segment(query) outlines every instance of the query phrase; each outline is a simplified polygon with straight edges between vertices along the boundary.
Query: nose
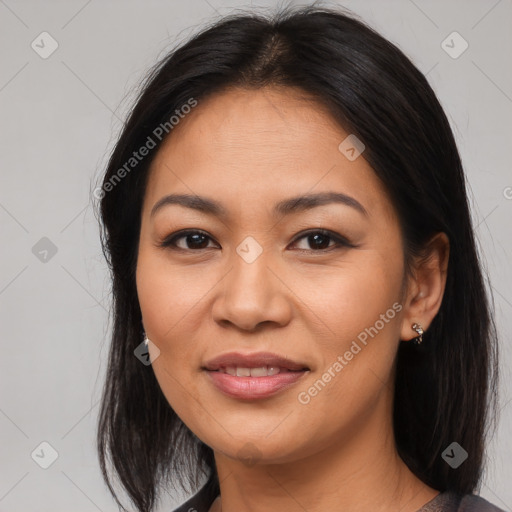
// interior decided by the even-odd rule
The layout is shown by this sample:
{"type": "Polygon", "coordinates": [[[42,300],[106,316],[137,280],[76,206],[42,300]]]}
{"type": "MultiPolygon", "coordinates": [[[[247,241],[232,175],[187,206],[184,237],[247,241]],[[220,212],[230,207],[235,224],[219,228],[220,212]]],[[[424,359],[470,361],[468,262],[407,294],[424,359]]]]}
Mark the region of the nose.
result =
{"type": "Polygon", "coordinates": [[[235,253],[233,260],[233,266],[219,285],[218,295],[214,303],[212,312],[214,320],[222,326],[233,325],[242,330],[253,331],[269,323],[282,327],[289,323],[292,312],[292,305],[290,301],[291,290],[283,283],[283,279],[275,269],[276,265],[269,265],[269,261],[262,255],[250,264],[235,253]]]}

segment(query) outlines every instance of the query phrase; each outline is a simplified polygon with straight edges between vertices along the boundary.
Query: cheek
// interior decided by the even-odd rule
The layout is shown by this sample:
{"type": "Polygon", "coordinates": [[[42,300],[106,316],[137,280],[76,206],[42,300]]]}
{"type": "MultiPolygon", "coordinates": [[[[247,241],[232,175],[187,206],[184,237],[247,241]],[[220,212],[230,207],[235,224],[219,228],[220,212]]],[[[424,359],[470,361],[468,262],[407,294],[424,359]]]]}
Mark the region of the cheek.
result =
{"type": "MultiPolygon", "coordinates": [[[[190,317],[195,315],[195,310],[201,308],[201,300],[208,289],[212,287],[212,274],[195,267],[180,266],[171,264],[165,253],[156,253],[151,250],[142,250],[139,254],[136,277],[138,298],[145,326],[148,333],[152,335],[156,343],[163,346],[167,345],[169,340],[176,339],[176,332],[182,331],[184,326],[189,322],[190,317]]],[[[194,333],[192,329],[188,334],[194,333]]]]}
{"type": "Polygon", "coordinates": [[[362,415],[390,379],[399,339],[401,323],[400,289],[402,274],[402,264],[399,255],[392,257],[376,250],[360,251],[351,263],[339,268],[330,276],[305,279],[308,284],[302,292],[309,307],[316,315],[309,313],[311,323],[321,321],[318,334],[311,343],[322,355],[323,363],[301,388],[302,395],[299,401],[311,413],[325,418],[330,415],[342,424],[347,424],[351,417],[356,418],[362,415]],[[335,408],[334,404],[344,404],[335,408]]]}
{"type": "Polygon", "coordinates": [[[168,259],[155,252],[140,250],[136,276],[138,298],[147,335],[157,346],[160,351],[159,356],[152,362],[152,367],[163,393],[170,404],[181,417],[183,412],[190,410],[191,414],[201,415],[201,410],[192,412],[191,396],[196,396],[194,378],[199,371],[201,360],[201,348],[205,345],[198,332],[199,325],[207,316],[205,294],[213,286],[212,273],[170,264],[168,259]]]}
{"type": "Polygon", "coordinates": [[[149,338],[158,346],[159,354],[153,361],[151,366],[163,394],[169,404],[182,420],[188,425],[208,420],[202,417],[205,411],[201,408],[196,400],[198,393],[194,377],[198,374],[201,360],[198,351],[198,344],[193,323],[197,312],[193,305],[197,307],[201,296],[193,286],[184,286],[183,282],[178,282],[167,272],[160,271],[157,266],[141,265],[137,280],[139,300],[146,330],[149,338]]]}
{"type": "Polygon", "coordinates": [[[392,306],[400,300],[400,289],[402,274],[401,260],[398,256],[393,260],[375,249],[356,251],[340,265],[328,271],[313,269],[294,280],[294,291],[307,307],[302,307],[303,314],[310,317],[309,322],[318,324],[318,342],[328,351],[341,350],[367,328],[378,322],[379,331],[382,326],[381,315],[385,315],[386,336],[391,329],[399,333],[398,308],[392,306]]]}

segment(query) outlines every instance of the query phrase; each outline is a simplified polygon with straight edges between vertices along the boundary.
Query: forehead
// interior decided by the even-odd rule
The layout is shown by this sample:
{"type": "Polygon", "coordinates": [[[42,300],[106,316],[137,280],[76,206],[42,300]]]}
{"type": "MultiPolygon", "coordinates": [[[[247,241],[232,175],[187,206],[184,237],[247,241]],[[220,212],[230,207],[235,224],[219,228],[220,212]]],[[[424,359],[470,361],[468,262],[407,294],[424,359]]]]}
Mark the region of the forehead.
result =
{"type": "Polygon", "coordinates": [[[182,153],[190,152],[190,156],[204,155],[210,151],[215,150],[216,161],[227,159],[232,166],[236,163],[236,156],[243,157],[240,166],[249,163],[245,160],[256,153],[259,157],[257,163],[268,163],[283,158],[287,160],[305,158],[310,151],[310,144],[305,144],[308,138],[314,137],[316,143],[323,139],[322,145],[327,146],[347,134],[341,129],[323,106],[305,93],[296,89],[273,88],[251,89],[230,88],[199,102],[191,113],[183,117],[162,146],[161,151],[175,153],[179,145],[182,153]],[[332,140],[325,140],[326,135],[331,135],[332,140]]]}
{"type": "Polygon", "coordinates": [[[388,211],[391,206],[380,181],[362,155],[351,162],[338,148],[349,135],[333,118],[324,106],[297,89],[266,88],[254,90],[232,89],[216,94],[201,102],[175,126],[160,148],[151,166],[145,199],[152,204],[165,194],[176,192],[214,197],[226,204],[247,209],[301,194],[324,191],[336,191],[352,195],[362,203],[388,211]]]}

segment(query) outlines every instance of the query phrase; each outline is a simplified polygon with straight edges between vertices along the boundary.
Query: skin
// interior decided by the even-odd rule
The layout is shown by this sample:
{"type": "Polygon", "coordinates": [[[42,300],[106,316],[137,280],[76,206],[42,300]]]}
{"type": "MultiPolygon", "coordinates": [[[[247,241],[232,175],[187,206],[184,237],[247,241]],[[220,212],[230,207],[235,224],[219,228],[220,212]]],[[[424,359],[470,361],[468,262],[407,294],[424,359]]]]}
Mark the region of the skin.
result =
{"type": "Polygon", "coordinates": [[[430,259],[416,262],[414,277],[407,280],[403,295],[404,264],[401,232],[393,204],[363,154],[352,162],[337,148],[348,135],[325,110],[298,90],[272,87],[257,90],[229,89],[200,102],[173,130],[153,161],[143,206],[137,269],[137,287],[145,331],[160,352],[152,367],[167,401],[190,429],[214,451],[221,492],[210,511],[266,511],[313,512],[329,510],[397,512],[415,512],[439,493],[414,476],[397,454],[392,424],[392,406],[396,352],[400,341],[418,336],[410,326],[417,321],[426,331],[440,306],[445,286],[449,246],[444,233],[433,238],[429,248],[430,259]],[[233,351],[252,352],[271,351],[307,364],[310,369],[295,385],[265,400],[244,401],[226,396],[214,387],[201,367],[216,355],[233,351]],[[375,324],[396,302],[403,307],[308,404],[299,403],[298,394],[309,389],[365,329],[375,324]],[[283,199],[321,191],[340,192],[355,198],[368,211],[366,216],[350,206],[335,203],[277,218],[271,215],[272,206],[283,199]],[[220,201],[230,215],[220,218],[177,205],[166,205],[151,218],[150,211],[160,198],[171,193],[200,195],[220,201]],[[334,238],[321,237],[323,251],[310,238],[298,234],[321,227],[348,239],[355,247],[337,246],[334,238]],[[183,228],[200,230],[208,234],[202,245],[189,236],[178,239],[179,251],[158,244],[183,228]],[[249,265],[235,250],[248,235],[261,245],[262,254],[249,265]]]}

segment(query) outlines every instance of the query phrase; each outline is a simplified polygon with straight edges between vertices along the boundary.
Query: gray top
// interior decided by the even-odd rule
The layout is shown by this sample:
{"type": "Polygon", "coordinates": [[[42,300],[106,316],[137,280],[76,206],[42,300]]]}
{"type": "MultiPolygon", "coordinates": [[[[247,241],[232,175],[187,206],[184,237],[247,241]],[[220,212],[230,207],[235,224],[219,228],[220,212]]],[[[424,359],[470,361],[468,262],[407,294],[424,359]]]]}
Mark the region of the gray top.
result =
{"type": "Polygon", "coordinates": [[[439,494],[420,508],[417,512],[506,512],[479,496],[472,494],[467,494],[462,496],[456,493],[449,491],[447,491],[439,494]]]}
{"type": "MultiPolygon", "coordinates": [[[[492,504],[480,496],[472,494],[460,495],[451,491],[447,491],[439,494],[420,508],[417,512],[505,512],[504,510],[492,504]]],[[[200,490],[200,491],[179,507],[172,512],[207,512],[217,496],[217,492],[210,479],[200,490]]]]}

